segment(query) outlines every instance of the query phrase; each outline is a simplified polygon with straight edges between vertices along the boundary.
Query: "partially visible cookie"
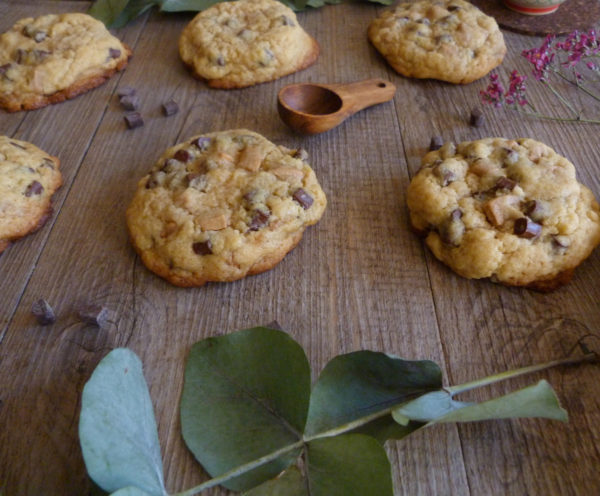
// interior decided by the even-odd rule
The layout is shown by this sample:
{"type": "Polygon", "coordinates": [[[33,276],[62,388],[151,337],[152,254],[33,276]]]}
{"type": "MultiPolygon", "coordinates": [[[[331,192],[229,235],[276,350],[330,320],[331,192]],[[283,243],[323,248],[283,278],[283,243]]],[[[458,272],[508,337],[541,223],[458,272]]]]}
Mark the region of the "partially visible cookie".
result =
{"type": "Polygon", "coordinates": [[[130,49],[111,34],[101,22],[86,14],[78,13],[69,13],[58,15],[46,15],[36,18],[26,18],[19,21],[8,31],[0,35],[0,106],[11,112],[36,109],[72,98],[102,84],[112,75],[126,66],[131,53],[130,49]]]}
{"type": "Polygon", "coordinates": [[[179,49],[182,60],[199,78],[206,80],[209,85],[216,88],[240,88],[276,79],[308,67],[317,59],[319,52],[319,45],[299,24],[293,11],[277,0],[238,0],[219,3],[198,14],[185,28],[179,40],[179,49]]]}
{"type": "Polygon", "coordinates": [[[414,3],[401,3],[393,9],[385,11],[380,17],[372,21],[368,30],[368,37],[375,47],[398,73],[407,77],[422,78],[431,78],[459,84],[466,84],[484,76],[501,63],[506,52],[503,36],[495,20],[486,15],[473,5],[463,0],[422,0],[414,3]]]}
{"type": "Polygon", "coordinates": [[[488,278],[507,285],[524,286],[543,291],[552,290],[570,280],[574,270],[600,242],[600,208],[591,191],[577,181],[573,164],[542,143],[529,139],[488,138],[459,144],[446,143],[441,149],[427,153],[422,161],[422,167],[408,187],[407,200],[413,227],[426,236],[426,242],[436,257],[462,276],[469,278],[488,278]]]}
{"type": "Polygon", "coordinates": [[[273,144],[259,134],[243,129],[196,136],[167,150],[158,161],[149,174],[142,178],[127,212],[127,221],[133,245],[148,268],[177,286],[199,286],[210,281],[231,281],[271,269],[299,242],[306,227],[316,223],[321,217],[326,206],[326,198],[312,170],[306,161],[306,154],[273,144]]]}
{"type": "Polygon", "coordinates": [[[62,184],[62,178],[59,168],[59,159],[49,155],[30,143],[9,138],[5,136],[0,136],[0,253],[13,241],[37,229],[43,225],[52,211],[51,204],[51,198],[53,194],[62,184]]]}

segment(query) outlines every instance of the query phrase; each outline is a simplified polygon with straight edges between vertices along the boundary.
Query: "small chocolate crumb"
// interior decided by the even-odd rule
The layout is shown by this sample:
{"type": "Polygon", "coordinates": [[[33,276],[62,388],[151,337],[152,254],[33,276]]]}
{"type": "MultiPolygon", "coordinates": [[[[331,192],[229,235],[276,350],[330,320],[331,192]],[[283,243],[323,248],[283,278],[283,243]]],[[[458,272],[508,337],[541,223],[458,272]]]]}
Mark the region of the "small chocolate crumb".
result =
{"type": "Polygon", "coordinates": [[[213,253],[212,250],[212,244],[210,240],[205,241],[197,242],[196,242],[192,244],[192,248],[194,252],[198,255],[209,255],[213,253]]]}
{"type": "Polygon", "coordinates": [[[125,95],[120,98],[120,103],[122,107],[126,110],[130,111],[137,110],[140,105],[140,101],[138,96],[134,94],[135,95],[125,95]]]}
{"type": "Polygon", "coordinates": [[[136,94],[136,89],[130,86],[123,86],[117,90],[117,95],[120,99],[121,98],[125,96],[132,96],[136,94]]]}
{"type": "Polygon", "coordinates": [[[204,151],[208,148],[211,142],[211,139],[206,137],[200,137],[198,138],[192,142],[199,150],[204,151]]]}
{"type": "Polygon", "coordinates": [[[299,148],[295,150],[294,151],[292,155],[295,158],[297,158],[303,161],[307,161],[309,157],[309,155],[307,151],[303,148],[299,148]]]}
{"type": "Polygon", "coordinates": [[[503,177],[498,178],[494,186],[498,189],[505,189],[511,191],[516,187],[517,183],[513,180],[509,178],[503,176],[503,177]]]}
{"type": "Polygon", "coordinates": [[[257,210],[254,215],[249,225],[249,231],[256,231],[265,226],[268,222],[270,216],[270,212],[266,212],[259,210],[257,210]]]}
{"type": "Polygon", "coordinates": [[[33,182],[28,185],[24,193],[25,197],[30,197],[34,195],[40,195],[44,190],[44,189],[41,183],[40,183],[36,180],[33,181],[33,182]]]}
{"type": "Polygon", "coordinates": [[[300,188],[293,193],[292,198],[302,206],[302,208],[306,210],[310,208],[314,200],[304,189],[300,188]]]}
{"type": "Polygon", "coordinates": [[[178,104],[172,99],[162,104],[162,108],[164,116],[170,116],[175,114],[178,113],[179,109],[178,104]]]}
{"type": "Polygon", "coordinates": [[[225,60],[223,56],[221,55],[219,55],[216,60],[216,64],[220,66],[225,66],[225,60]]]}
{"type": "Polygon", "coordinates": [[[45,299],[41,298],[33,303],[31,311],[36,318],[39,324],[43,326],[52,324],[56,321],[56,317],[54,312],[52,308],[49,304],[45,299]]]}
{"type": "Polygon", "coordinates": [[[92,325],[97,326],[101,328],[105,327],[108,322],[109,313],[107,308],[103,306],[95,304],[85,304],[78,309],[78,315],[81,320],[86,323],[92,325]]]}
{"type": "Polygon", "coordinates": [[[452,211],[450,216],[451,220],[456,221],[461,219],[463,215],[463,213],[461,209],[459,208],[457,208],[452,211]]]}
{"type": "Polygon", "coordinates": [[[447,10],[451,12],[458,10],[460,10],[460,7],[455,5],[451,5],[447,7],[447,10]]]}
{"type": "Polygon", "coordinates": [[[184,163],[189,161],[191,157],[190,153],[186,150],[184,149],[180,149],[175,153],[174,158],[179,161],[184,163]]]}
{"type": "Polygon", "coordinates": [[[514,227],[514,234],[518,235],[525,238],[530,239],[534,238],[540,235],[542,229],[541,225],[534,222],[526,217],[522,217],[515,220],[514,227]]]}
{"type": "Polygon", "coordinates": [[[109,54],[110,58],[116,59],[120,57],[121,55],[121,50],[113,48],[109,48],[109,54]]]}
{"type": "Polygon", "coordinates": [[[485,117],[481,109],[476,107],[472,109],[470,116],[470,125],[476,127],[480,127],[484,125],[485,121],[485,117]]]}
{"type": "Polygon", "coordinates": [[[127,113],[124,117],[124,119],[128,128],[131,129],[143,126],[144,124],[143,120],[140,113],[135,111],[133,112],[127,113]]]}
{"type": "Polygon", "coordinates": [[[439,149],[443,146],[444,142],[443,138],[439,135],[435,135],[431,137],[429,148],[430,151],[434,151],[439,149]]]}

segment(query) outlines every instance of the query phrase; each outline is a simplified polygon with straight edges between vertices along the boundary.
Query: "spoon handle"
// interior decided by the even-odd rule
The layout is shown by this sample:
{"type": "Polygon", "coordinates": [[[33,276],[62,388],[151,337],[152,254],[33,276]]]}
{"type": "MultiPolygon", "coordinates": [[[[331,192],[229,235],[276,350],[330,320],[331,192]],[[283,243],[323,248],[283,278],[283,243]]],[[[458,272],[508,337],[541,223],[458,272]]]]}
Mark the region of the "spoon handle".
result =
{"type": "Polygon", "coordinates": [[[396,86],[389,81],[381,79],[371,79],[347,84],[341,84],[323,85],[339,94],[343,102],[341,111],[350,115],[370,106],[389,101],[393,98],[396,91],[396,86]]]}

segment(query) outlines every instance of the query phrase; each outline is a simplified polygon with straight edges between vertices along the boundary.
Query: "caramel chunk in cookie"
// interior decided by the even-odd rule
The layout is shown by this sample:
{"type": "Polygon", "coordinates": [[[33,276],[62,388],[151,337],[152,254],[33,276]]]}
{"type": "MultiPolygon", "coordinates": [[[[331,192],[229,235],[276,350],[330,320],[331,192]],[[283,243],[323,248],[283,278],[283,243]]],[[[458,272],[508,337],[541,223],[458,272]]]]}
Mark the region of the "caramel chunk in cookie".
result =
{"type": "Polygon", "coordinates": [[[542,143],[529,139],[509,140],[502,138],[487,138],[476,141],[445,146],[424,156],[421,169],[412,180],[407,193],[407,200],[413,227],[426,236],[426,242],[436,257],[462,276],[469,278],[488,278],[507,285],[524,286],[544,291],[551,290],[569,281],[574,270],[600,242],[600,208],[591,191],[577,181],[573,164],[542,143]],[[440,170],[452,172],[452,181],[440,180],[440,170]]]}
{"type": "Polygon", "coordinates": [[[166,151],[147,176],[141,179],[127,214],[127,221],[133,245],[148,268],[172,283],[181,286],[199,286],[210,281],[231,281],[271,269],[299,242],[306,227],[315,223],[321,218],[326,206],[326,198],[303,154],[301,159],[296,151],[275,145],[256,133],[242,129],[215,133],[194,137],[166,151]]]}

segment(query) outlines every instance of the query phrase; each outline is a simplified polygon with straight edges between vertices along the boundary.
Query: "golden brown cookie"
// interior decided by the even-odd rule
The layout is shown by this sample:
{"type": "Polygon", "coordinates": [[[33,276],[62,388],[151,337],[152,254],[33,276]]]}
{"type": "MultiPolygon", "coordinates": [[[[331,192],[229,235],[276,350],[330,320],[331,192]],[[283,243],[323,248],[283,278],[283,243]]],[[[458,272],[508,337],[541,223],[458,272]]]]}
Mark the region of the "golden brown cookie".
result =
{"type": "Polygon", "coordinates": [[[133,245],[148,268],[177,286],[199,286],[210,281],[231,281],[268,270],[278,263],[300,240],[306,227],[315,223],[321,218],[326,206],[326,198],[304,154],[272,143],[256,133],[242,129],[196,136],[167,150],[141,182],[127,211],[127,221],[133,245]]]}
{"type": "Polygon", "coordinates": [[[277,0],[238,0],[219,3],[198,14],[185,28],[179,40],[179,49],[182,60],[198,77],[207,81],[210,86],[217,88],[240,88],[276,79],[308,67],[317,59],[319,52],[318,44],[299,24],[293,11],[277,0]]]}
{"type": "Polygon", "coordinates": [[[131,53],[129,48],[109,33],[104,24],[88,15],[80,13],[69,13],[58,15],[46,15],[36,18],[28,18],[20,20],[8,31],[0,35],[0,106],[11,112],[36,109],[72,98],[102,84],[112,75],[126,66],[131,53]]]}
{"type": "Polygon", "coordinates": [[[59,159],[51,156],[29,143],[4,136],[0,136],[0,253],[9,246],[10,242],[26,235],[42,226],[52,211],[51,204],[51,198],[53,194],[62,184],[62,178],[59,168],[59,159]]]}
{"type": "Polygon", "coordinates": [[[407,77],[436,79],[454,83],[466,84],[484,76],[501,63],[506,52],[503,36],[495,20],[485,14],[468,2],[461,0],[422,0],[412,3],[401,3],[394,8],[386,11],[371,23],[368,30],[368,36],[371,42],[397,72],[407,77]]]}
{"type": "Polygon", "coordinates": [[[422,159],[422,167],[409,186],[407,200],[413,227],[426,236],[426,242],[436,257],[462,276],[469,278],[488,278],[507,285],[525,286],[544,291],[551,290],[569,281],[574,270],[600,242],[600,208],[591,191],[577,181],[573,164],[542,143],[529,139],[489,138],[460,144],[447,143],[440,149],[429,153],[422,159]]]}

